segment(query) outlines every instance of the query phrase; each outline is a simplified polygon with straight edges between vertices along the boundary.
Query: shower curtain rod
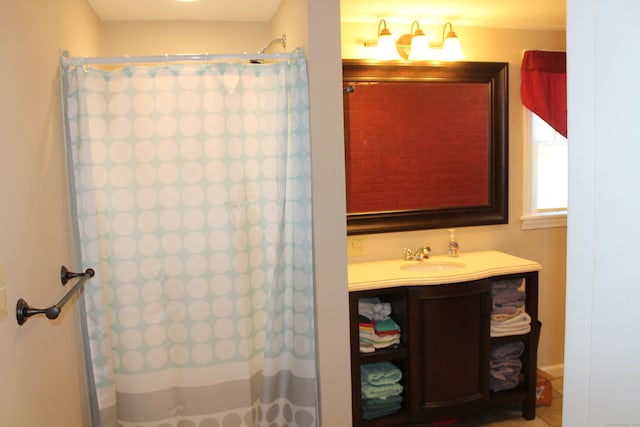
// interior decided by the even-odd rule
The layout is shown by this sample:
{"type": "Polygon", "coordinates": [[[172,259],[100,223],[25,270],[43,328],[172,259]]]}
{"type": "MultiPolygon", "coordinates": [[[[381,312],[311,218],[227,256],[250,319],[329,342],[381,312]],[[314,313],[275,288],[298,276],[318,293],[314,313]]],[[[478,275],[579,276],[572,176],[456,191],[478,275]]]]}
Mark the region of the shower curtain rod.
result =
{"type": "Polygon", "coordinates": [[[67,67],[75,65],[93,65],[97,64],[101,65],[118,64],[152,63],[171,62],[222,60],[235,59],[251,61],[259,61],[269,59],[289,59],[300,50],[297,48],[295,52],[279,53],[252,53],[230,54],[210,54],[206,53],[198,54],[170,54],[150,56],[130,56],[108,57],[69,57],[66,52],[62,54],[61,59],[62,66],[67,67]]]}

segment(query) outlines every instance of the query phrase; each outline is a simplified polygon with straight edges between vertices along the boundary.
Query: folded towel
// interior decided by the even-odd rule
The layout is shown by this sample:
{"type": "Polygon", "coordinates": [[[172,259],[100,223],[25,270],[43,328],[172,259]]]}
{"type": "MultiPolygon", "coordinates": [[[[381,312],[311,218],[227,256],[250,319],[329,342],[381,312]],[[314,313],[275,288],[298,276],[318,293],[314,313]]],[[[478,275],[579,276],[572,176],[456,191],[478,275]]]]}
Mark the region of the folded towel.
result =
{"type": "Polygon", "coordinates": [[[362,415],[364,420],[370,420],[381,417],[393,414],[393,413],[398,412],[401,408],[401,404],[397,404],[392,406],[388,407],[365,410],[364,409],[362,415]]]}
{"type": "Polygon", "coordinates": [[[527,325],[521,325],[523,326],[501,328],[492,326],[490,332],[490,336],[493,337],[511,336],[518,335],[523,335],[528,333],[531,331],[531,327],[528,323],[527,325]]]}
{"type": "Polygon", "coordinates": [[[383,320],[389,317],[391,313],[391,307],[390,303],[386,303],[382,302],[379,298],[360,298],[358,302],[358,311],[359,315],[360,315],[373,320],[383,320]]]}
{"type": "Polygon", "coordinates": [[[402,377],[402,371],[392,363],[387,361],[383,362],[365,364],[361,366],[361,374],[362,380],[372,385],[383,385],[397,383],[402,377]]]}
{"type": "Polygon", "coordinates": [[[387,340],[374,340],[366,338],[363,337],[359,340],[360,344],[371,345],[377,348],[384,348],[392,345],[396,345],[400,343],[400,338],[397,336],[391,339],[387,340]]]}
{"type": "Polygon", "coordinates": [[[375,329],[374,329],[373,325],[370,326],[366,324],[360,324],[359,327],[359,331],[369,333],[375,333],[375,329]]]}
{"type": "Polygon", "coordinates": [[[361,382],[361,390],[363,398],[376,398],[385,399],[391,396],[397,396],[401,394],[403,390],[402,384],[396,383],[380,385],[373,385],[363,380],[361,382]]]}
{"type": "Polygon", "coordinates": [[[518,386],[519,382],[519,378],[516,376],[503,380],[501,380],[491,377],[489,383],[489,389],[495,392],[505,390],[512,389],[518,386]]]}
{"type": "Polygon", "coordinates": [[[399,333],[377,334],[375,332],[369,331],[360,328],[360,339],[367,339],[373,341],[378,341],[383,342],[392,340],[397,337],[401,337],[399,333]]]}
{"type": "Polygon", "coordinates": [[[524,305],[526,300],[526,296],[525,292],[519,291],[512,291],[508,292],[502,293],[492,296],[493,307],[502,307],[507,306],[518,307],[524,305]]]}
{"type": "Polygon", "coordinates": [[[520,306],[494,306],[492,309],[492,314],[516,314],[524,309],[524,305],[520,306]]]}
{"type": "Polygon", "coordinates": [[[363,418],[368,420],[391,414],[400,410],[403,399],[399,394],[398,396],[390,396],[385,399],[362,399],[362,404],[363,418]]]}
{"type": "Polygon", "coordinates": [[[513,325],[531,324],[531,318],[529,314],[525,312],[521,312],[521,313],[508,319],[500,321],[492,321],[492,325],[500,327],[507,327],[513,325]]]}
{"type": "Polygon", "coordinates": [[[519,315],[524,312],[524,306],[518,307],[496,307],[492,310],[491,319],[493,321],[500,322],[508,320],[513,318],[519,315]]]}
{"type": "Polygon", "coordinates": [[[387,319],[375,321],[374,326],[375,331],[379,334],[393,332],[399,332],[400,328],[398,324],[391,318],[387,318],[387,319]]]}
{"type": "Polygon", "coordinates": [[[374,324],[374,321],[364,316],[360,315],[358,315],[358,320],[360,325],[364,325],[369,326],[373,328],[374,324]]]}
{"type": "Polygon", "coordinates": [[[372,399],[362,399],[362,410],[369,410],[388,407],[400,407],[403,401],[403,397],[400,395],[396,395],[394,396],[390,396],[385,399],[376,398],[372,399]]]}
{"type": "Polygon", "coordinates": [[[398,345],[400,342],[400,335],[399,326],[390,317],[389,319],[374,322],[376,326],[372,327],[365,323],[360,323],[359,328],[359,334],[360,344],[369,345],[380,349],[398,345]],[[377,330],[381,328],[381,332],[377,330]]]}
{"type": "Polygon", "coordinates": [[[491,320],[490,335],[493,337],[513,335],[522,335],[530,332],[531,328],[531,318],[528,313],[524,312],[508,320],[498,322],[491,320]]]}
{"type": "Polygon", "coordinates": [[[372,353],[376,351],[376,349],[372,344],[368,344],[360,342],[359,349],[360,353],[372,353]]]}
{"type": "Polygon", "coordinates": [[[494,282],[491,289],[492,295],[495,295],[507,291],[512,291],[520,289],[522,287],[523,281],[522,279],[516,279],[512,280],[506,280],[494,282]]]}
{"type": "Polygon", "coordinates": [[[362,415],[364,420],[370,420],[381,417],[393,414],[393,413],[398,412],[401,408],[400,404],[399,406],[398,404],[397,408],[386,408],[382,409],[374,410],[363,411],[362,415]]]}
{"type": "Polygon", "coordinates": [[[398,333],[394,334],[387,334],[381,335],[367,331],[361,330],[359,334],[360,340],[361,341],[377,343],[388,343],[394,341],[399,340],[400,336],[398,333]]]}
{"type": "Polygon", "coordinates": [[[490,377],[489,388],[493,391],[498,391],[511,389],[519,385],[520,378],[520,374],[522,367],[522,362],[520,357],[523,353],[526,345],[520,341],[499,345],[495,345],[491,347],[490,360],[490,377]]]}
{"type": "Polygon", "coordinates": [[[510,361],[505,361],[504,363],[496,364],[491,364],[490,372],[490,376],[495,378],[502,379],[507,379],[519,374],[521,370],[522,366],[522,362],[518,360],[512,360],[510,361]]]}
{"type": "Polygon", "coordinates": [[[525,344],[521,341],[515,341],[517,342],[507,343],[508,344],[495,345],[491,347],[491,360],[496,360],[510,358],[519,358],[523,353],[525,348],[525,344]]]}
{"type": "Polygon", "coordinates": [[[372,340],[367,338],[361,337],[360,340],[360,344],[363,345],[372,346],[376,349],[382,349],[391,347],[396,346],[400,344],[400,336],[394,336],[387,340],[372,340]]]}
{"type": "Polygon", "coordinates": [[[394,348],[400,344],[400,340],[399,338],[392,341],[383,343],[373,343],[375,349],[384,349],[392,347],[394,348]]]}

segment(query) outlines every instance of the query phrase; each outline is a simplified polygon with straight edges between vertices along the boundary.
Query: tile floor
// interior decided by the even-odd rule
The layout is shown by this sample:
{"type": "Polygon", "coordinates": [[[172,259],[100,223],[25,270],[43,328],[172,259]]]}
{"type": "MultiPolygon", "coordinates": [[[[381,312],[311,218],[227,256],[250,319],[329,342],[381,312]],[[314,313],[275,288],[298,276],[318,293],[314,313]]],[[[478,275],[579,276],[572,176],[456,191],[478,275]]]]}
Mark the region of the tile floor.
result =
{"type": "Polygon", "coordinates": [[[497,408],[487,411],[477,416],[461,419],[450,427],[539,427],[562,427],[562,401],[563,377],[557,377],[555,378],[548,378],[552,385],[552,402],[550,406],[538,406],[536,409],[536,418],[532,420],[525,420],[522,416],[520,406],[497,408]]]}

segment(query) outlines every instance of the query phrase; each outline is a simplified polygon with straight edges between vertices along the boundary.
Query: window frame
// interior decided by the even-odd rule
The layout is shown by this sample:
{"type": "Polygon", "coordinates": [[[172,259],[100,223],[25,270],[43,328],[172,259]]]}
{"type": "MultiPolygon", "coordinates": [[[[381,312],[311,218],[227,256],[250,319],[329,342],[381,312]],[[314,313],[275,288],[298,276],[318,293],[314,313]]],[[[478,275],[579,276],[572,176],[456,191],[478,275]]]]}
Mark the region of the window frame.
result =
{"type": "Polygon", "coordinates": [[[537,186],[537,182],[533,163],[535,156],[534,149],[535,149],[532,137],[532,116],[533,112],[525,107],[523,107],[524,135],[524,143],[525,147],[524,151],[523,168],[524,173],[523,204],[523,215],[520,217],[523,230],[552,228],[561,227],[566,227],[567,223],[567,213],[568,209],[537,210],[535,205],[537,186]]]}

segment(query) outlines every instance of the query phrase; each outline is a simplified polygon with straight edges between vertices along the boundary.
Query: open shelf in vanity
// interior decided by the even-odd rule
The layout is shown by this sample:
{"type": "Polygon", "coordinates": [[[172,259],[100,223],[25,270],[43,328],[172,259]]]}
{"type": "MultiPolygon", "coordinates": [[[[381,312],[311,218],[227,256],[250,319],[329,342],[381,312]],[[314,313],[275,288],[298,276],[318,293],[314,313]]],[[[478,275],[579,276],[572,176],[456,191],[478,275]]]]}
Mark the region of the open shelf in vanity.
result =
{"type": "Polygon", "coordinates": [[[530,331],[523,334],[516,334],[496,337],[491,336],[491,346],[520,342],[524,343],[524,350],[520,358],[522,362],[521,379],[517,387],[508,390],[491,392],[487,407],[500,406],[506,404],[521,403],[524,418],[529,420],[535,418],[536,398],[537,352],[542,325],[538,318],[538,270],[513,275],[497,277],[493,280],[523,280],[526,298],[525,303],[525,311],[531,317],[530,331]]]}
{"type": "Polygon", "coordinates": [[[403,288],[388,288],[351,293],[349,302],[350,310],[351,352],[351,368],[353,389],[352,398],[354,425],[364,425],[372,427],[390,425],[402,425],[408,423],[410,419],[408,402],[411,391],[407,381],[409,377],[409,339],[407,333],[409,326],[407,291],[403,288]],[[391,363],[402,372],[402,377],[399,382],[402,386],[402,390],[399,395],[402,399],[399,410],[391,414],[366,420],[362,410],[364,397],[361,391],[361,383],[362,379],[361,370],[363,365],[386,363],[391,363]],[[388,303],[391,308],[390,316],[399,326],[401,332],[400,343],[389,348],[376,349],[373,353],[362,353],[360,347],[360,323],[358,313],[358,304],[361,299],[378,298],[384,303],[388,303]]]}
{"type": "MultiPolygon", "coordinates": [[[[489,407],[508,404],[521,404],[524,418],[531,419],[535,418],[537,351],[540,329],[538,318],[538,271],[542,268],[537,263],[494,251],[464,254],[455,261],[465,266],[454,272],[431,272],[418,274],[400,268],[407,265],[406,261],[394,260],[349,265],[349,280],[353,425],[367,427],[402,426],[463,417],[477,413],[489,407]],[[522,280],[526,297],[524,310],[531,320],[529,332],[491,338],[492,286],[495,282],[522,280]],[[401,329],[399,345],[362,354],[360,346],[360,322],[358,303],[376,298],[391,307],[391,316],[401,329]],[[386,363],[392,363],[401,373],[401,405],[396,411],[378,416],[369,413],[363,387],[370,387],[361,382],[363,365],[386,363]],[[501,391],[491,391],[489,385],[491,351],[494,346],[515,343],[523,342],[523,351],[518,357],[522,364],[517,387],[501,391]]],[[[425,262],[449,262],[436,257],[425,262]]]]}

